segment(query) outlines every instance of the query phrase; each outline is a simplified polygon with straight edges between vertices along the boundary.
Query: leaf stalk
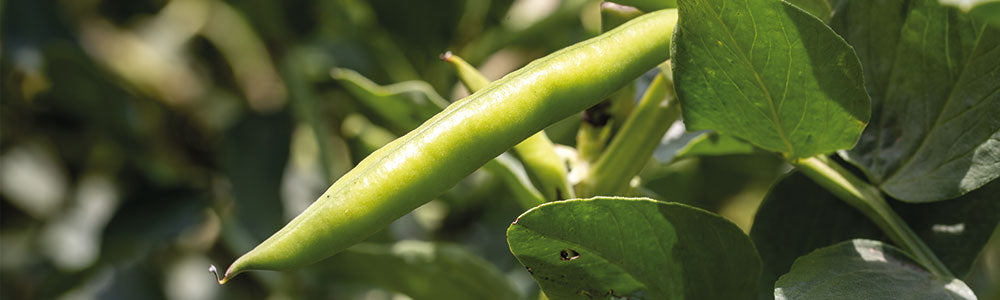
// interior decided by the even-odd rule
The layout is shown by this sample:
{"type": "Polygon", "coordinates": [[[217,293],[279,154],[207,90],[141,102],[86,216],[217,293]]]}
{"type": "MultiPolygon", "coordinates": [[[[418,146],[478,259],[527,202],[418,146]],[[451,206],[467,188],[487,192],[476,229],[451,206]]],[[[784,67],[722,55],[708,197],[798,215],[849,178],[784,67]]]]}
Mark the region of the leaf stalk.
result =
{"type": "Polygon", "coordinates": [[[611,195],[622,194],[628,191],[630,181],[645,165],[663,136],[669,128],[680,115],[680,110],[673,87],[673,82],[661,72],[650,84],[639,104],[625,122],[621,130],[612,140],[607,149],[590,169],[588,174],[580,183],[577,188],[578,194],[584,197],[603,195],[611,195]]]}
{"type": "Polygon", "coordinates": [[[907,250],[914,259],[930,271],[934,275],[947,278],[955,277],[933,252],[899,215],[895,213],[877,188],[865,182],[825,156],[816,156],[809,158],[790,161],[794,166],[821,186],[825,188],[843,201],[859,210],[875,223],[893,242],[907,250]]]}

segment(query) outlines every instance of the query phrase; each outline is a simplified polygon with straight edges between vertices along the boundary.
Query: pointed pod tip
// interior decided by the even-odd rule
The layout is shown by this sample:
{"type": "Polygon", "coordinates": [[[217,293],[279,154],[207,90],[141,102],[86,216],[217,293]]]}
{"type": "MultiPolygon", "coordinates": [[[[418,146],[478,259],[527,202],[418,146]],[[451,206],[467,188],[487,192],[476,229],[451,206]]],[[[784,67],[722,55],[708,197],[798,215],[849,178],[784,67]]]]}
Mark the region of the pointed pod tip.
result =
{"type": "Polygon", "coordinates": [[[452,52],[450,51],[446,51],[446,52],[439,55],[439,58],[443,61],[449,61],[453,56],[452,52]]]}
{"type": "Polygon", "coordinates": [[[224,275],[220,277],[217,267],[211,264],[208,270],[208,271],[214,275],[217,282],[221,285],[226,283],[231,278],[230,275],[230,271],[232,270],[227,270],[227,271],[224,275]]]}

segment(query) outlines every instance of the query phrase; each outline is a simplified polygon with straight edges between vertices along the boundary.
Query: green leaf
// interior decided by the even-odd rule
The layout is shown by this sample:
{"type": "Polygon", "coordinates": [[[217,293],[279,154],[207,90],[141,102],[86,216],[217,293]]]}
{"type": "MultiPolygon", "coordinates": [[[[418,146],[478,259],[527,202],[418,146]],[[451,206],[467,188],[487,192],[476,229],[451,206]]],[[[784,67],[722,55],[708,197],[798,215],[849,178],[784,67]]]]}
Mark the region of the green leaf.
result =
{"type": "Polygon", "coordinates": [[[825,23],[829,23],[830,20],[835,7],[839,0],[787,0],[787,2],[796,6],[816,17],[823,21],[825,23]]]}
{"type": "Polygon", "coordinates": [[[737,154],[748,154],[757,152],[757,148],[745,141],[709,130],[705,130],[690,132],[686,132],[682,121],[677,121],[660,142],[653,154],[655,162],[662,164],[670,163],[677,160],[689,157],[726,155],[737,154]]]}
{"type": "Polygon", "coordinates": [[[752,145],[742,140],[729,136],[719,134],[715,132],[705,132],[691,140],[691,142],[677,152],[677,159],[688,157],[712,155],[749,154],[758,151],[752,145]]]}
{"type": "Polygon", "coordinates": [[[682,103],[685,123],[690,130],[714,129],[723,134],[743,139],[763,149],[784,153],[788,158],[802,158],[850,148],[855,144],[869,118],[869,99],[864,89],[860,63],[851,47],[819,20],[798,8],[777,0],[740,1],[708,0],[680,1],[680,17],[673,49],[674,74],[678,95],[682,103]]]}
{"type": "MultiPolygon", "coordinates": [[[[792,173],[777,183],[770,191],[756,214],[750,235],[763,261],[761,281],[762,290],[769,290],[779,275],[787,272],[796,258],[817,249],[850,239],[859,238],[888,240],[874,224],[858,211],[843,202],[801,173],[792,173]]],[[[966,275],[1000,221],[1000,201],[996,201],[996,195],[1000,194],[1000,180],[952,201],[915,204],[891,201],[893,208],[928,245],[953,273],[961,277],[966,275]]]]}
{"type": "Polygon", "coordinates": [[[954,6],[971,15],[978,17],[983,20],[991,23],[995,26],[1000,26],[1000,0],[939,0],[942,5],[954,6]]]}
{"type": "Polygon", "coordinates": [[[790,272],[782,276],[775,285],[774,295],[776,299],[976,299],[975,295],[964,282],[957,279],[936,278],[913,261],[900,250],[877,241],[857,239],[817,250],[796,260],[790,272]]]}
{"type": "Polygon", "coordinates": [[[333,272],[347,280],[355,281],[402,293],[416,300],[427,299],[522,299],[514,287],[496,267],[461,246],[417,241],[402,241],[391,245],[371,244],[360,244],[352,247],[330,259],[328,263],[334,265],[333,272]]]}
{"type": "Polygon", "coordinates": [[[533,276],[547,296],[553,299],[579,299],[617,297],[645,299],[740,299],[755,294],[757,277],[760,271],[760,261],[750,240],[736,225],[717,215],[682,204],[661,202],[649,199],[600,197],[552,202],[537,207],[521,215],[507,231],[511,251],[533,276]]]}
{"type": "Polygon", "coordinates": [[[952,271],[958,276],[966,276],[976,257],[981,252],[1000,222],[1000,201],[996,201],[1000,191],[1000,181],[995,181],[978,190],[951,201],[936,203],[910,204],[899,202],[894,203],[894,208],[952,271]]]}
{"type": "Polygon", "coordinates": [[[835,13],[833,25],[857,50],[863,59],[869,90],[873,98],[873,113],[871,125],[866,129],[857,147],[846,154],[851,161],[866,168],[871,180],[892,197],[911,202],[928,202],[954,198],[976,189],[1000,176],[1000,100],[1000,29],[990,27],[954,9],[943,7],[933,0],[920,0],[909,3],[898,0],[869,5],[870,1],[850,1],[835,13]]]}
{"type": "Polygon", "coordinates": [[[405,134],[436,114],[449,105],[449,102],[436,93],[430,85],[422,81],[407,81],[385,86],[380,86],[362,75],[350,69],[335,68],[330,75],[341,84],[348,92],[359,100],[363,105],[381,119],[390,125],[393,132],[399,135],[405,134]]]}
{"type": "Polygon", "coordinates": [[[756,213],[750,235],[763,261],[760,289],[763,298],[770,298],[776,280],[783,274],[789,271],[795,259],[816,249],[854,238],[862,238],[877,239],[883,236],[879,228],[857,210],[846,204],[802,174],[795,172],[780,180],[769,192],[756,213]]]}

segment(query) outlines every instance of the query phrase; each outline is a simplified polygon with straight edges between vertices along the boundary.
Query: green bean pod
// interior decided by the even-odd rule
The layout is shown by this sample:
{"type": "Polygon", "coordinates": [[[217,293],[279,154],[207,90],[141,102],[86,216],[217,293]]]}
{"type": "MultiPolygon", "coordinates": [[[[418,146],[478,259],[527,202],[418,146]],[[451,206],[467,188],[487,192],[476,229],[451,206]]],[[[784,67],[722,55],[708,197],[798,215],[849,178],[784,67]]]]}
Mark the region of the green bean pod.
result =
{"type": "MultiPolygon", "coordinates": [[[[407,128],[412,117],[421,117],[428,111],[433,110],[426,118],[418,119],[422,122],[447,108],[448,102],[439,96],[425,81],[410,81],[384,86],[378,85],[355,71],[348,69],[335,68],[330,71],[331,77],[338,81],[354,96],[362,99],[392,126],[401,127],[408,131],[415,129],[420,123],[407,128]],[[419,98],[409,98],[402,93],[415,93],[425,95],[426,102],[421,102],[419,98]]],[[[482,167],[505,183],[517,202],[526,210],[546,202],[545,198],[535,187],[524,165],[511,155],[500,155],[482,167]]],[[[349,115],[344,121],[341,128],[351,147],[352,160],[359,161],[373,152],[397,138],[397,137],[380,126],[376,126],[360,115],[349,115]]],[[[480,89],[490,83],[482,76],[480,89]]],[[[475,71],[469,64],[464,65],[475,71]]]]}
{"type": "MultiPolygon", "coordinates": [[[[588,165],[595,162],[605,150],[608,141],[634,107],[635,87],[634,81],[611,95],[605,100],[587,109],[582,115],[582,120],[576,138],[576,145],[580,159],[579,164],[574,165],[574,169],[586,169],[588,165]]],[[[634,7],[619,4],[612,2],[602,2],[600,6],[601,22],[601,32],[607,32],[643,14],[643,12],[634,7]]]]}
{"type": "Polygon", "coordinates": [[[233,262],[219,282],[224,283],[241,272],[257,269],[287,269],[310,264],[330,256],[356,243],[442,193],[488,161],[547,126],[595,104],[640,75],[668,58],[671,35],[677,20],[676,10],[663,10],[645,15],[602,35],[576,44],[537,60],[495,82],[464,100],[456,102],[409,133],[376,151],[339,179],[308,208],[284,227],[256,247],[233,262]]]}
{"type": "MultiPolygon", "coordinates": [[[[512,148],[521,160],[535,185],[541,192],[546,200],[550,201],[574,198],[576,193],[569,184],[565,162],[559,157],[552,142],[544,131],[539,131],[512,148]]],[[[441,55],[441,59],[451,64],[455,69],[459,78],[470,92],[475,92],[486,87],[491,82],[476,69],[461,58],[447,52],[441,55]]]]}

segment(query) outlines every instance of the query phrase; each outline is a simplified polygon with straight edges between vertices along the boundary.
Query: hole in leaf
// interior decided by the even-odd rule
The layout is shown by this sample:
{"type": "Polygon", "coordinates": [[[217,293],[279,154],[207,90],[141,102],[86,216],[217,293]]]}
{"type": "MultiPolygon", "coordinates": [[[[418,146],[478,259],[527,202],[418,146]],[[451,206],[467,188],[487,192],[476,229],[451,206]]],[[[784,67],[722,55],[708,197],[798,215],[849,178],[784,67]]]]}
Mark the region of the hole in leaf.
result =
{"type": "Polygon", "coordinates": [[[577,251],[570,249],[564,249],[560,251],[560,260],[567,261],[576,259],[580,257],[580,255],[577,251]]]}

